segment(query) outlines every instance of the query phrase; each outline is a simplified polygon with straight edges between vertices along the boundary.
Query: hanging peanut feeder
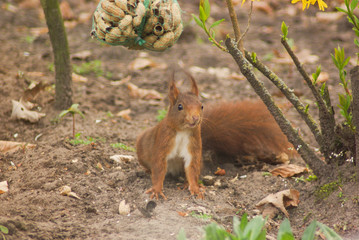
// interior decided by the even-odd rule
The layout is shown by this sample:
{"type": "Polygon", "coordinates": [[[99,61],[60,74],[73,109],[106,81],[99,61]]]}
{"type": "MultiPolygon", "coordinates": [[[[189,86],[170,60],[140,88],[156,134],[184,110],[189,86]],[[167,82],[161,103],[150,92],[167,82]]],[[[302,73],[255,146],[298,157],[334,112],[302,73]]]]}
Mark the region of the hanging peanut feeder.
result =
{"type": "Polygon", "coordinates": [[[177,41],[181,34],[183,29],[180,6],[176,0],[101,0],[94,13],[93,18],[93,24],[91,33],[92,37],[96,38],[101,41],[111,45],[121,45],[129,48],[138,50],[142,49],[146,49],[154,51],[163,51],[172,46],[177,41]]]}

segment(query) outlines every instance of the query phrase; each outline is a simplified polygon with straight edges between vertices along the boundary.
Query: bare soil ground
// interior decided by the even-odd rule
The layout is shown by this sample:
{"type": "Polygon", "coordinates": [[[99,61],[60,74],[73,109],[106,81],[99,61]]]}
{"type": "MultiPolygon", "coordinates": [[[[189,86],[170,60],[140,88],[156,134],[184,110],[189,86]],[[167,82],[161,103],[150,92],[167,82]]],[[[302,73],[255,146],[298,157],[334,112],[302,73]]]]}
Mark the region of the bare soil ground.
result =
{"type": "MultiPolygon", "coordinates": [[[[77,65],[94,60],[100,60],[103,73],[86,73],[87,82],[73,82],[73,101],[79,104],[86,118],[76,117],[76,132],[81,133],[81,138],[90,137],[96,139],[96,143],[74,145],[69,142],[72,134],[72,120],[69,115],[59,122],[53,121],[59,113],[53,106],[54,90],[42,91],[36,101],[39,112],[46,113],[46,117],[34,124],[19,120],[10,119],[12,109],[11,100],[19,100],[32,81],[41,81],[54,84],[54,74],[49,67],[53,60],[51,45],[47,33],[33,35],[46,25],[37,1],[0,1],[0,104],[0,140],[24,142],[36,144],[36,149],[18,151],[0,155],[0,181],[8,181],[10,191],[0,195],[0,224],[9,228],[7,239],[175,239],[182,227],[185,231],[188,239],[200,239],[203,234],[203,226],[214,221],[230,229],[233,215],[241,216],[246,211],[251,217],[260,214],[254,205],[269,194],[291,188],[300,191],[300,206],[288,210],[293,230],[298,238],[309,223],[315,219],[333,228],[340,234],[350,239],[359,239],[359,187],[354,175],[352,163],[348,162],[336,169],[341,173],[340,183],[325,197],[320,197],[316,194],[324,183],[319,181],[309,182],[263,174],[274,166],[263,163],[238,163],[237,159],[224,163],[223,159],[208,152],[203,155],[204,167],[202,175],[213,175],[218,166],[226,170],[226,176],[214,176],[222,182],[220,187],[208,186],[204,201],[190,197],[189,192],[178,189],[183,180],[171,178],[165,180],[164,191],[169,200],[156,201],[157,205],[151,216],[144,209],[149,199],[148,195],[143,192],[151,186],[150,178],[138,163],[135,152],[112,147],[112,143],[121,143],[134,148],[136,136],[145,129],[156,124],[157,111],[166,107],[166,100],[142,100],[130,97],[126,84],[113,84],[119,80],[129,76],[130,82],[142,88],[157,90],[165,96],[171,70],[176,69],[176,79],[186,87],[186,77],[178,66],[190,69],[197,81],[201,92],[205,93],[204,102],[223,99],[236,99],[257,98],[247,82],[226,77],[226,72],[238,73],[238,67],[229,55],[213,47],[191,19],[191,13],[197,13],[198,1],[179,1],[182,9],[185,28],[180,40],[170,49],[162,53],[131,51],[121,47],[106,46],[90,39],[91,21],[85,15],[94,11],[97,1],[69,1],[72,10],[77,18],[86,18],[66,28],[72,55],[88,49],[91,53],[87,59],[72,59],[72,63],[77,65]],[[130,63],[140,57],[146,57],[154,62],[156,66],[143,69],[132,69],[130,63]],[[127,154],[135,157],[133,161],[126,163],[116,163],[109,157],[116,154],[127,154]],[[81,199],[61,195],[58,189],[67,184],[81,199]],[[130,205],[131,212],[127,215],[119,215],[118,208],[123,199],[130,205]],[[131,121],[116,116],[117,112],[131,108],[131,121]],[[202,211],[212,219],[195,217],[195,210],[202,211]],[[185,218],[178,213],[190,213],[185,218]],[[245,177],[230,181],[238,175],[245,177]]],[[[339,45],[345,48],[348,55],[354,57],[353,33],[344,16],[337,21],[319,22],[314,7],[305,12],[301,12],[301,6],[294,6],[285,1],[269,1],[270,8],[256,9],[245,42],[245,47],[262,58],[266,56],[266,62],[293,88],[301,94],[304,101],[311,104],[311,111],[316,114],[312,97],[293,65],[280,63],[277,55],[285,53],[280,44],[280,25],[283,20],[289,25],[290,37],[294,39],[297,52],[307,49],[312,55],[320,56],[318,60],[309,59],[305,65],[309,73],[313,72],[318,64],[322,64],[322,71],[328,73],[332,100],[335,106],[338,101],[336,93],[340,90],[338,76],[329,54],[339,45]]],[[[224,37],[231,30],[224,1],[212,1],[212,17],[228,19],[217,32],[218,38],[224,37]]],[[[304,125],[285,100],[279,96],[275,99],[283,106],[288,116],[301,131],[305,139],[315,147],[313,139],[304,125]]],[[[284,215],[280,214],[268,224],[269,235],[275,236],[284,215]]],[[[244,29],[249,9],[248,4],[243,7],[236,6],[244,29]]],[[[265,80],[265,85],[277,96],[278,91],[265,80]]],[[[298,165],[306,166],[303,161],[295,161],[298,165]]]]}

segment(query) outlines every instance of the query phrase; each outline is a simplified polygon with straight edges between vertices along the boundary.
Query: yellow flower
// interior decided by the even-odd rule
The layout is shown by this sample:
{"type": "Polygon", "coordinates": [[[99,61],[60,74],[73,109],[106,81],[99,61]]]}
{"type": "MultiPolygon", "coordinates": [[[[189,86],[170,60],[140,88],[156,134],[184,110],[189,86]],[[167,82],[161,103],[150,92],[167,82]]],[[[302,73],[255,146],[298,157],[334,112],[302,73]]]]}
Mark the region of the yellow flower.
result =
{"type": "Polygon", "coordinates": [[[325,11],[325,7],[326,9],[328,7],[326,3],[322,0],[318,0],[318,5],[320,10],[325,11]]]}
{"type": "Polygon", "coordinates": [[[303,10],[307,8],[309,8],[310,5],[314,5],[317,1],[318,2],[318,6],[320,10],[324,11],[326,7],[327,8],[328,7],[326,3],[322,0],[292,0],[291,3],[294,4],[300,1],[301,1],[303,6],[303,10]]]}

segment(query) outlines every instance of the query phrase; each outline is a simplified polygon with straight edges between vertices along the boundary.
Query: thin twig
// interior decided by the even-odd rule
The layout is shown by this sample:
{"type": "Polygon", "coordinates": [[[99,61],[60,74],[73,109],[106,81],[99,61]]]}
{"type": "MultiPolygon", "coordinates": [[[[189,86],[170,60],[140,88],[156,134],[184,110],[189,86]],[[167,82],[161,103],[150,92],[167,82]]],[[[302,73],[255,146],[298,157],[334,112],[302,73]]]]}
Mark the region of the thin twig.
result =
{"type": "Polygon", "coordinates": [[[335,127],[336,125],[334,117],[333,110],[326,103],[322,97],[304,69],[297,57],[294,53],[285,39],[281,37],[281,42],[292,59],[298,70],[301,75],[306,82],[312,93],[318,105],[319,109],[319,115],[321,130],[323,137],[324,145],[323,143],[322,149],[326,159],[330,159],[330,154],[334,149],[333,143],[335,143],[335,127]]]}
{"type": "Polygon", "coordinates": [[[232,1],[233,0],[226,0],[227,6],[233,27],[234,32],[235,36],[235,39],[237,43],[237,47],[244,53],[244,50],[243,41],[240,40],[241,33],[240,28],[234,8],[232,1]]]}
{"type": "Polygon", "coordinates": [[[241,36],[237,42],[237,44],[244,39],[245,36],[249,30],[250,25],[251,21],[252,14],[253,8],[253,2],[251,2],[250,13],[249,11],[248,17],[248,21],[247,26],[244,32],[241,36]]]}

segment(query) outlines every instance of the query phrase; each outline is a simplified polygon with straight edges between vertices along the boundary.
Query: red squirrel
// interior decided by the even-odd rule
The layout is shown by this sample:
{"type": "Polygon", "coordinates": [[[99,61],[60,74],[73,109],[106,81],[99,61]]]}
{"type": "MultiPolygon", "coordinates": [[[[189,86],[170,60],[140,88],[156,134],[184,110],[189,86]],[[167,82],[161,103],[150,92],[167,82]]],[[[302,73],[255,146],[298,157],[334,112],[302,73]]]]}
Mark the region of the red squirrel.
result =
{"type": "Polygon", "coordinates": [[[202,140],[204,148],[231,155],[241,155],[264,156],[271,154],[278,155],[283,152],[288,152],[291,145],[263,103],[258,101],[226,102],[212,104],[204,109],[199,97],[198,87],[193,77],[188,74],[192,84],[190,92],[180,92],[176,86],[173,78],[170,82],[168,94],[170,105],[166,117],[158,124],[139,135],[136,145],[139,163],[151,173],[152,187],[145,192],[151,194],[150,198],[162,196],[166,200],[162,190],[165,177],[167,173],[174,175],[185,172],[190,193],[200,198],[204,198],[204,190],[198,185],[201,169],[202,159],[202,140]]]}

